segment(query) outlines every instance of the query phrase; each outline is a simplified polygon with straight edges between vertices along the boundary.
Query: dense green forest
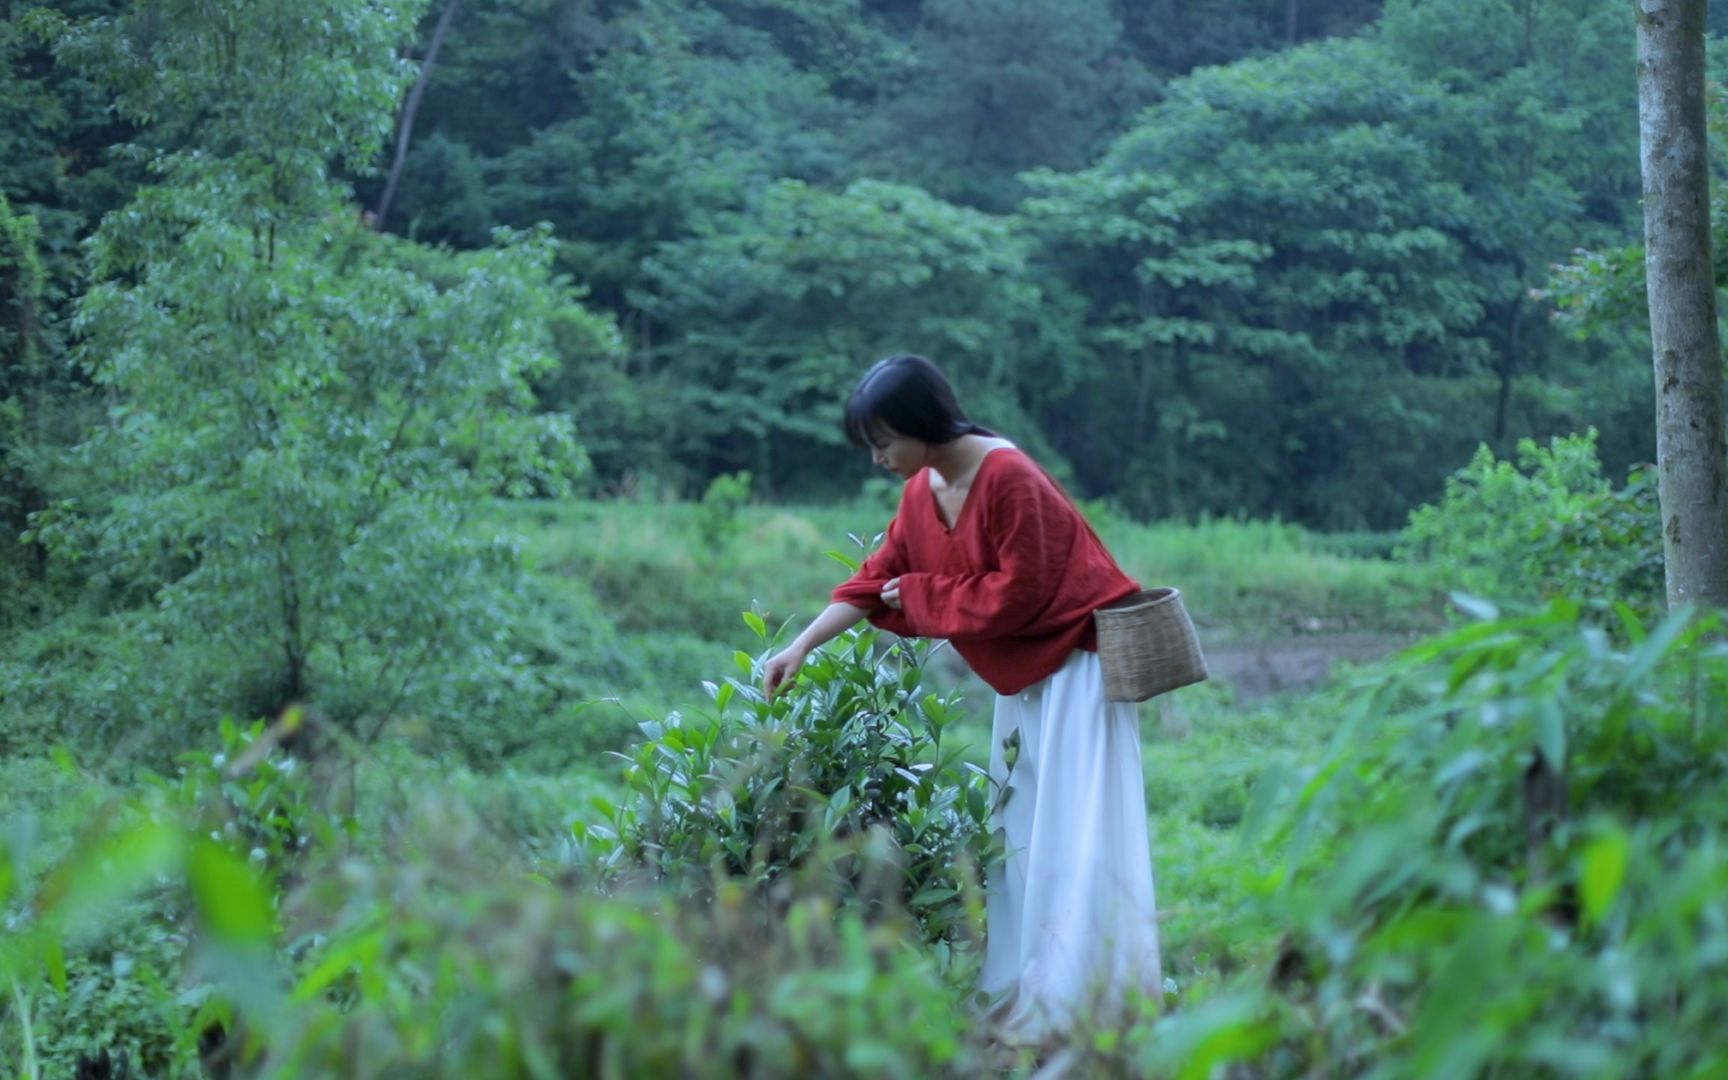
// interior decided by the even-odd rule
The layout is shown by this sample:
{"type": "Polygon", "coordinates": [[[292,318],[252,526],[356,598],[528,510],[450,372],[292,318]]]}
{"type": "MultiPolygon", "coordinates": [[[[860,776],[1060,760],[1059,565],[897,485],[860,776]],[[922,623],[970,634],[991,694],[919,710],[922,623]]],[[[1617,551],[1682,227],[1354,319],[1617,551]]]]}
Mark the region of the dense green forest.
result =
{"type": "MultiPolygon", "coordinates": [[[[0,1077],[405,1076],[1179,1076],[1714,1076],[1726,1067],[1717,1029],[1728,1000],[1728,667],[1718,615],[1665,611],[1643,251],[1633,13],[1598,0],[0,0],[0,1077]],[[987,692],[944,648],[855,629],[813,660],[796,694],[764,700],[760,664],[884,525],[899,495],[841,435],[840,403],[870,361],[903,350],[937,359],[973,413],[1051,466],[1131,574],[1184,588],[1218,677],[1144,707],[1146,774],[1168,979],[1121,1024],[1086,1023],[1063,1048],[1006,1060],[971,1011],[990,838],[987,692]],[[1231,649],[1315,648],[1344,635],[1371,648],[1285,694],[1256,699],[1225,674],[1231,649]]],[[[1717,281],[1728,275],[1728,201],[1716,199],[1717,281]]],[[[1711,90],[1712,163],[1728,115],[1711,90]]]]}
{"type": "Polygon", "coordinates": [[[834,436],[836,402],[864,359],[896,350],[926,351],[948,366],[986,419],[1059,457],[1086,495],[1113,497],[1136,516],[1273,515],[1325,528],[1393,528],[1483,441],[1504,452],[1519,438],[1598,428],[1613,468],[1650,458],[1648,387],[1636,334],[1577,340],[1537,294],[1575,250],[1621,246],[1637,234],[1634,88],[1616,73],[1632,32],[1619,10],[1604,4],[1283,4],[1005,2],[520,5],[457,9],[416,115],[415,138],[383,226],[425,241],[475,247],[497,226],[552,222],[563,267],[620,329],[617,353],[570,355],[543,400],[572,412],[593,459],[596,490],[657,482],[691,492],[717,473],[749,468],[765,492],[829,498],[857,469],[834,436]]]}
{"type": "MultiPolygon", "coordinates": [[[[422,59],[449,14],[411,114],[393,103],[370,115],[368,151],[337,164],[343,202],[378,229],[453,253],[486,249],[496,229],[549,227],[553,266],[597,318],[556,326],[556,363],[532,378],[538,408],[572,415],[589,460],[587,491],[698,494],[713,476],[748,469],[767,496],[828,499],[850,495],[864,471],[836,437],[837,400],[865,361],[897,349],[929,353],[949,368],[980,417],[1047,453],[1088,497],[1110,497],[1137,518],[1270,515],[1327,529],[1394,528],[1483,442],[1506,454],[1518,440],[1596,428],[1611,473],[1651,457],[1650,396],[1639,331],[1615,324],[1583,339],[1552,303],[1555,265],[1626,246],[1638,237],[1635,88],[1622,76],[1632,28],[1613,4],[1572,2],[1122,4],[1101,0],[467,2],[429,5],[402,55],[422,59]]],[[[78,246],[173,154],[242,151],[209,145],[211,102],[176,108],[136,83],[151,57],[149,15],[125,14],[119,43],[57,38],[14,2],[6,27],[4,194],[37,235],[28,320],[36,361],[8,360],[12,395],[32,432],[71,440],[92,407],[70,352],[73,304],[95,282],[78,246]]],[[[66,485],[37,474],[21,502],[38,506],[66,485]]],[[[94,17],[121,5],[61,4],[66,17],[94,17]]]]}

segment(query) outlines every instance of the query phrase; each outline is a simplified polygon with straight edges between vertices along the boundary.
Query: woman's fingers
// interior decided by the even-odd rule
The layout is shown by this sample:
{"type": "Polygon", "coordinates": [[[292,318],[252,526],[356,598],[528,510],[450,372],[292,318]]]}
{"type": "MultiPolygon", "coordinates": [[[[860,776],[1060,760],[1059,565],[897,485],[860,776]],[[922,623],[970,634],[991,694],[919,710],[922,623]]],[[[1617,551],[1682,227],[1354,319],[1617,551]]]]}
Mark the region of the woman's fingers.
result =
{"type": "Polygon", "coordinates": [[[802,661],[802,656],[783,652],[771,658],[764,667],[764,692],[768,699],[772,700],[778,692],[795,674],[802,661]]]}
{"type": "Polygon", "coordinates": [[[900,578],[896,577],[885,584],[881,592],[881,598],[886,605],[895,609],[901,609],[900,592],[900,578]]]}

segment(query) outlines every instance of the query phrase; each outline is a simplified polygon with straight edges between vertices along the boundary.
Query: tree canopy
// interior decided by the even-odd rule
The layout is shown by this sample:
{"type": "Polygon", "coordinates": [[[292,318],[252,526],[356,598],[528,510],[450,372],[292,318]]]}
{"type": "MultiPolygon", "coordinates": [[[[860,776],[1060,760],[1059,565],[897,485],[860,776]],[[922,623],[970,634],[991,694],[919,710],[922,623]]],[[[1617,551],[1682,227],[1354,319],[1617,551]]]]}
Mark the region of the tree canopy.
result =
{"type": "MultiPolygon", "coordinates": [[[[1143,515],[1274,514],[1333,528],[1395,525],[1483,440],[1498,448],[1595,424],[1611,464],[1648,458],[1651,443],[1619,422],[1649,399],[1624,376],[1637,335],[1582,341],[1554,326],[1539,298],[1554,264],[1634,237],[1633,93],[1622,71],[1632,35],[1623,11],[1599,0],[1153,4],[928,0],[468,0],[455,7],[408,137],[400,188],[381,227],[420,242],[480,250],[496,228],[549,225],[556,263],[622,331],[614,342],[570,334],[556,376],[538,380],[540,407],[576,413],[595,452],[592,489],[612,490],[643,470],[692,493],[717,474],[747,465],[773,490],[835,497],[832,424],[839,389],[882,351],[923,351],[951,368],[975,411],[1041,450],[1085,489],[1143,515]],[[1149,203],[1101,185],[1161,192],[1149,203]]],[[[296,185],[309,160],[336,160],[360,208],[377,208],[381,138],[395,119],[404,72],[421,57],[444,6],[391,10],[392,73],[312,84],[318,65],[270,79],[270,58],[213,41],[180,76],[145,78],[177,45],[154,35],[163,4],[117,15],[105,42],[76,20],[121,8],[92,1],[55,20],[18,11],[0,42],[13,58],[0,107],[18,118],[0,189],[42,228],[50,297],[83,291],[77,261],[52,259],[139,184],[152,154],[195,148],[176,168],[272,142],[277,183],[296,185]],[[63,56],[108,49],[108,81],[49,56],[47,41],[63,56]],[[281,121],[246,131],[234,121],[263,107],[281,121]]]]}

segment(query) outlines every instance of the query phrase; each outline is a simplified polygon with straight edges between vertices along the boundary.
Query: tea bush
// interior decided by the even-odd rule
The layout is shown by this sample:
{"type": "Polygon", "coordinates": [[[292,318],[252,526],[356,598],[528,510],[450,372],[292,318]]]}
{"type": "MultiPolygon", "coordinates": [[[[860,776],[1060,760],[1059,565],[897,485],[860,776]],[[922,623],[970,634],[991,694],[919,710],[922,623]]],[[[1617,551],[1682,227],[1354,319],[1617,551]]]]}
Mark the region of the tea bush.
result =
{"type": "MultiPolygon", "coordinates": [[[[944,734],[960,717],[955,697],[925,691],[922,679],[929,643],[897,639],[884,646],[878,631],[853,629],[810,658],[795,690],[770,703],[759,690],[760,663],[744,652],[735,655],[738,675],[709,686],[714,710],[672,714],[664,722],[643,725],[648,738],[626,754],[628,796],[619,804],[597,799],[598,820],[578,824],[571,857],[577,865],[698,887],[714,872],[764,886],[815,861],[834,877],[842,895],[881,901],[861,878],[860,847],[880,846],[895,864],[893,886],[930,940],[947,948],[965,940],[984,864],[995,855],[989,825],[992,791],[988,775],[963,758],[964,748],[944,744],[944,734]]],[[[765,644],[769,633],[761,617],[747,613],[746,621],[765,644]]]]}

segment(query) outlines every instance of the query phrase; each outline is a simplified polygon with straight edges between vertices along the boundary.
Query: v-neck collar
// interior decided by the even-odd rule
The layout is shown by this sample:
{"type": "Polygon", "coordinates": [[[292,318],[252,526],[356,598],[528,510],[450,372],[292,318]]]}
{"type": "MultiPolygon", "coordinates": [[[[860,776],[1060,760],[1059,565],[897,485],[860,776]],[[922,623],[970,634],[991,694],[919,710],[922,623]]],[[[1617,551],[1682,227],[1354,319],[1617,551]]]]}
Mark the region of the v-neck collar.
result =
{"type": "MultiPolygon", "coordinates": [[[[999,452],[1017,449],[1011,445],[993,447],[985,452],[974,472],[965,496],[956,511],[952,525],[944,518],[941,500],[926,476],[926,485],[932,511],[945,536],[953,536],[966,519],[967,509],[974,500],[978,485],[989,459],[999,452]]],[[[933,468],[926,471],[933,473],[933,468]]]]}

